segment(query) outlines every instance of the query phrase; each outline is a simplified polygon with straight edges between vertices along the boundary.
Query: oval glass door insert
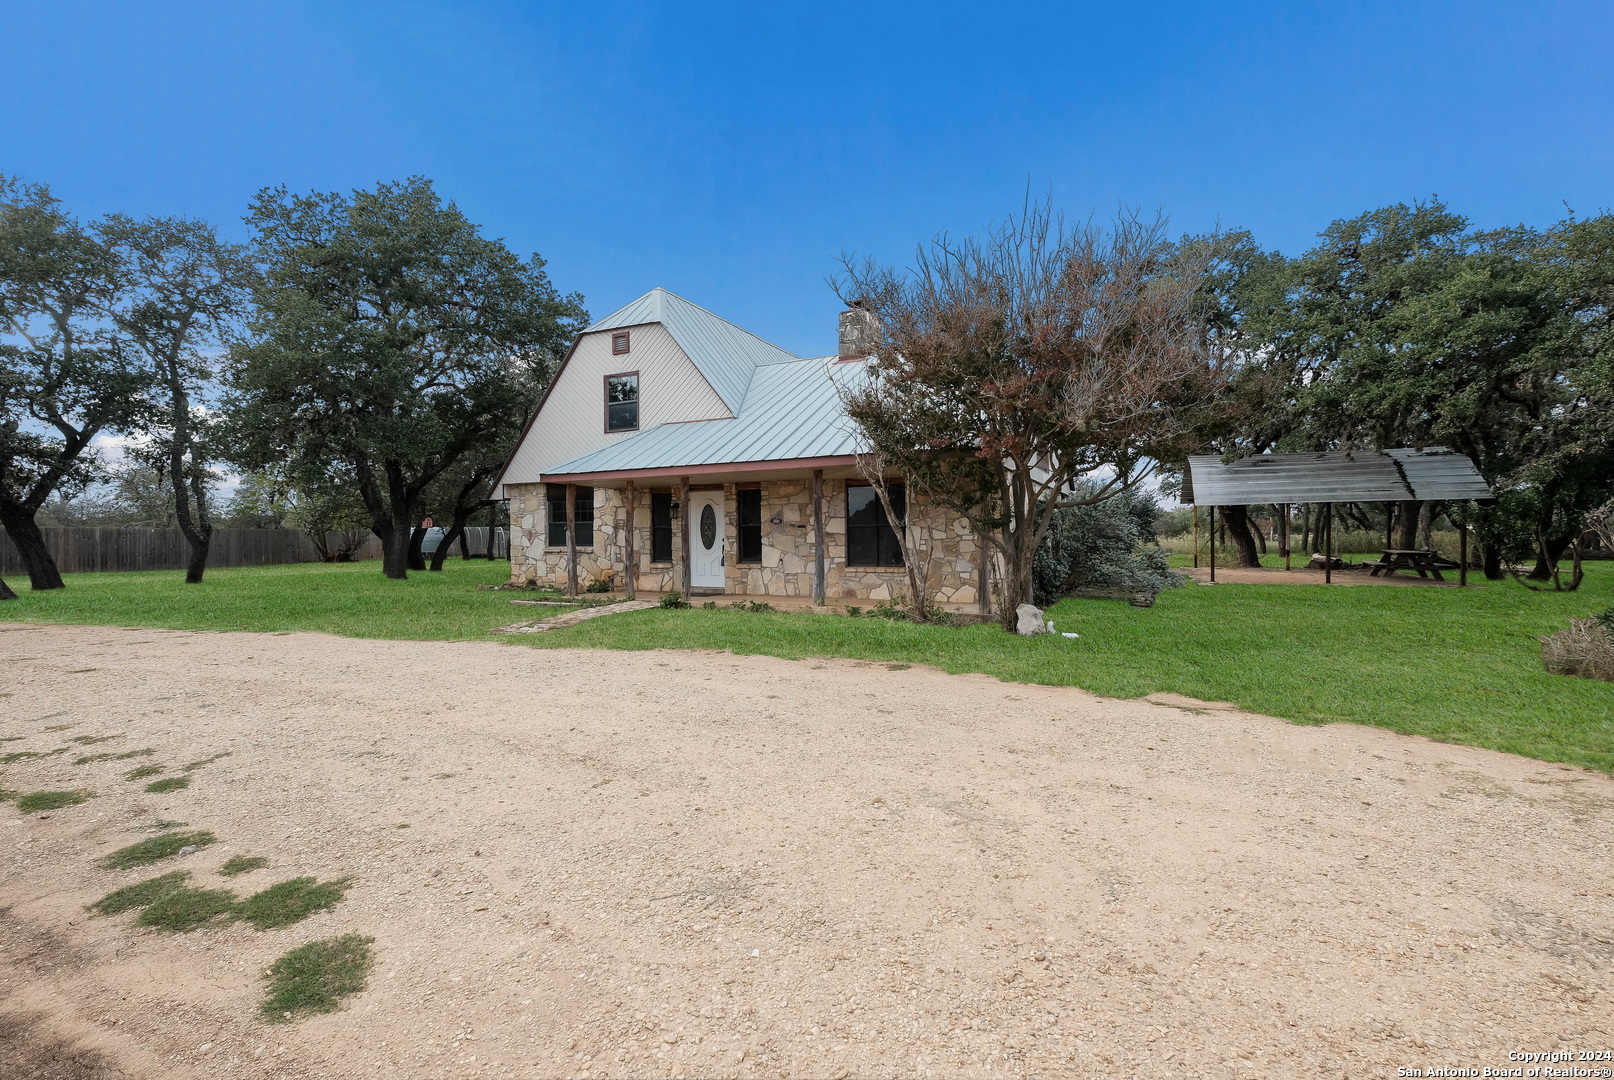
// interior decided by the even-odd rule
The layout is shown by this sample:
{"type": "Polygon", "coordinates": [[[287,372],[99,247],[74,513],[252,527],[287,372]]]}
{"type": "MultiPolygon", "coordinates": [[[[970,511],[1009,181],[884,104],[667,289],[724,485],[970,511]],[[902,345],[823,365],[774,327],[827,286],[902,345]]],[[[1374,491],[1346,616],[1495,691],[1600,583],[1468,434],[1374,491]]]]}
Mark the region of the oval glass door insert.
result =
{"type": "Polygon", "coordinates": [[[703,507],[700,522],[700,534],[703,547],[709,550],[714,546],[716,538],[716,521],[714,507],[709,503],[703,507]]]}

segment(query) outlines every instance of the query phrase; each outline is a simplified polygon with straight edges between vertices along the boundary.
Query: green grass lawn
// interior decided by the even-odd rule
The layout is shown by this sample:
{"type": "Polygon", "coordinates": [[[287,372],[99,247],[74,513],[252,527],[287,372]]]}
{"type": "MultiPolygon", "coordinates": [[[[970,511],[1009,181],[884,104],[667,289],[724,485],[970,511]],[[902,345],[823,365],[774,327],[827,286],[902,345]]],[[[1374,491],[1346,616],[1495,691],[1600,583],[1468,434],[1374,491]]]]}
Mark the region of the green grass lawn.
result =
{"type": "MultiPolygon", "coordinates": [[[[1511,582],[1480,584],[1468,590],[1264,585],[1187,586],[1164,593],[1152,610],[1137,610],[1119,602],[1065,601],[1049,612],[1061,630],[1079,631],[1081,640],[1016,638],[991,627],[948,628],[802,614],[654,610],[617,615],[546,634],[500,639],[521,647],[702,648],[794,658],[832,656],[929,665],[951,672],[983,672],[1009,680],[1075,686],[1116,698],[1171,691],[1307,723],[1350,721],[1614,772],[1614,684],[1546,674],[1537,637],[1611,605],[1614,564],[1590,564],[1585,585],[1574,594],[1535,593],[1511,582]]],[[[0,607],[0,619],[214,630],[320,631],[357,637],[488,641],[486,630],[542,611],[510,606],[508,593],[477,591],[476,584],[504,580],[506,564],[451,560],[442,574],[415,573],[404,583],[383,580],[377,563],[212,570],[203,586],[186,587],[177,573],[71,575],[68,590],[23,596],[0,607]]]]}

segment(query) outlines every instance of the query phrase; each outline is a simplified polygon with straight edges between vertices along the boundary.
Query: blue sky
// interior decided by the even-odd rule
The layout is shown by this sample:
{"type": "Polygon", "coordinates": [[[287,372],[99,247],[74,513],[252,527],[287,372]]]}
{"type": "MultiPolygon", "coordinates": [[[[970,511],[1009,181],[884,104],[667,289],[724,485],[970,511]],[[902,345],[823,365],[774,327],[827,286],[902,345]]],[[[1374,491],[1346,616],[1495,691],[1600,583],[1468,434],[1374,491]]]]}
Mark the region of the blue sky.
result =
{"type": "Polygon", "coordinates": [[[1028,185],[1077,217],[1127,204],[1168,211],[1177,230],[1247,226],[1267,245],[1295,253],[1331,220],[1387,203],[1438,194],[1482,225],[1533,223],[1614,207],[1614,6],[1605,3],[927,4],[891,3],[476,4],[391,2],[23,3],[4,4],[7,73],[0,81],[0,171],[48,183],[78,213],[188,214],[213,219],[238,236],[246,201],[263,185],[338,191],[423,173],[490,233],[548,258],[553,279],[602,315],[656,284],[672,289],[803,355],[832,352],[837,302],[826,282],[843,250],[904,263],[917,243],[941,231],[972,232],[1018,207],[1028,185]]]}

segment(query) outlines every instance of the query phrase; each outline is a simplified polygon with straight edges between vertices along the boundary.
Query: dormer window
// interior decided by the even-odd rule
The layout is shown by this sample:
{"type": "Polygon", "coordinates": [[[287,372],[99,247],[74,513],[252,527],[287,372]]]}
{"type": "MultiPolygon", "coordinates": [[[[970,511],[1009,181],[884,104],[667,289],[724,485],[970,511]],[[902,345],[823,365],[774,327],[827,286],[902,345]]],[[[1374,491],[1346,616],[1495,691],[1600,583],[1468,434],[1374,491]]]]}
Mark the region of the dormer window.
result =
{"type": "Polygon", "coordinates": [[[630,333],[625,331],[612,334],[612,355],[624,355],[630,353],[630,333]]]}
{"type": "Polygon", "coordinates": [[[607,433],[635,430],[639,427],[639,373],[632,372],[605,376],[606,428],[607,433]]]}

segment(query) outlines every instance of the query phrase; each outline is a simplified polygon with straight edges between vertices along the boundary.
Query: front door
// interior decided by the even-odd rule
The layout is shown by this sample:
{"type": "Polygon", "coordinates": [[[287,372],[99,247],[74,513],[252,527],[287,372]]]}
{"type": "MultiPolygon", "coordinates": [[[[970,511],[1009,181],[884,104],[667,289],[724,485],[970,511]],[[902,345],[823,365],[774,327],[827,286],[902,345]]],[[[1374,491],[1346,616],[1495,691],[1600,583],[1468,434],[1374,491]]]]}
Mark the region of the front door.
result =
{"type": "Polygon", "coordinates": [[[724,497],[721,491],[692,492],[689,501],[689,523],[691,539],[691,586],[697,588],[725,588],[724,551],[725,544],[724,497]]]}

